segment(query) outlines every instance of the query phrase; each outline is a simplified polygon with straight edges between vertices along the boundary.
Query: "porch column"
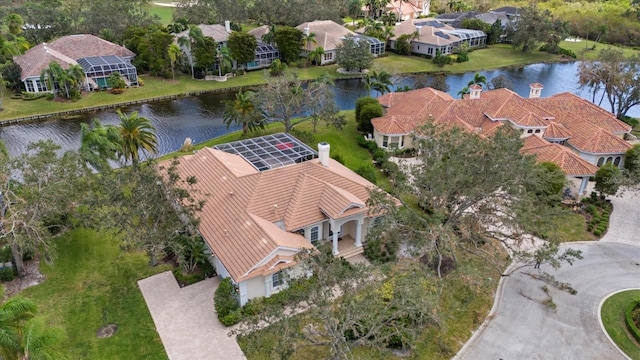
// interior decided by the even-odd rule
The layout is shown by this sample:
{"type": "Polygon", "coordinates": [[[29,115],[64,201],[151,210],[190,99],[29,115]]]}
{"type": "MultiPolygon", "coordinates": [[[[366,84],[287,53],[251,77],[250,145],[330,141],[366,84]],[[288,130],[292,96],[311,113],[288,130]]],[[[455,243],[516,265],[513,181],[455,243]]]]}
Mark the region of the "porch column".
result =
{"type": "Polygon", "coordinates": [[[589,180],[589,177],[585,177],[587,176],[581,178],[582,181],[581,182],[580,187],[578,192],[579,196],[583,196],[586,190],[587,185],[589,180]]]}
{"type": "Polygon", "coordinates": [[[335,256],[339,254],[338,245],[338,231],[339,227],[337,227],[335,222],[331,220],[330,224],[330,228],[332,232],[333,231],[332,237],[332,241],[333,255],[335,256]]]}
{"type": "Polygon", "coordinates": [[[265,276],[264,287],[265,287],[264,291],[264,295],[265,297],[269,297],[271,293],[271,280],[272,282],[271,276],[265,276]]]}
{"type": "Polygon", "coordinates": [[[358,247],[362,247],[362,228],[364,224],[364,219],[359,219],[357,220],[356,229],[356,233],[355,246],[358,247]]]}

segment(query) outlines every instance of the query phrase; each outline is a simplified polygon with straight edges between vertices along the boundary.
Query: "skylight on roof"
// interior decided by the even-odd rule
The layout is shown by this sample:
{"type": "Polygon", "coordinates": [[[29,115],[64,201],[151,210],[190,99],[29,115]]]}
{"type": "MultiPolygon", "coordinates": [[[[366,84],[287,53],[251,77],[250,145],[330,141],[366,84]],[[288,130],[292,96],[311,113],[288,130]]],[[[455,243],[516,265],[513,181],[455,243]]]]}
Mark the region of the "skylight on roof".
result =
{"type": "Polygon", "coordinates": [[[242,140],[215,146],[212,148],[232,154],[239,155],[259,171],[264,171],[311,160],[318,157],[317,152],[296,138],[289,134],[283,133],[268,135],[260,137],[242,140]]]}

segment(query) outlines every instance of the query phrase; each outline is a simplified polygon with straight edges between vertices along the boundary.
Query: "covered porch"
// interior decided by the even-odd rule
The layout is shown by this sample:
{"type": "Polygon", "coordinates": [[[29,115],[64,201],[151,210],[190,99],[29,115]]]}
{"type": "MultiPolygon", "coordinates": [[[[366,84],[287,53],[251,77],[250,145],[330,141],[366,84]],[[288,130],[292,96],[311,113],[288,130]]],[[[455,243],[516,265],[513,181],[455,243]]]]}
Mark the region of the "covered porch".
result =
{"type": "Polygon", "coordinates": [[[356,242],[354,238],[349,235],[345,235],[338,240],[338,256],[342,257],[345,259],[349,259],[358,255],[363,254],[364,250],[363,246],[356,246],[356,242]]]}

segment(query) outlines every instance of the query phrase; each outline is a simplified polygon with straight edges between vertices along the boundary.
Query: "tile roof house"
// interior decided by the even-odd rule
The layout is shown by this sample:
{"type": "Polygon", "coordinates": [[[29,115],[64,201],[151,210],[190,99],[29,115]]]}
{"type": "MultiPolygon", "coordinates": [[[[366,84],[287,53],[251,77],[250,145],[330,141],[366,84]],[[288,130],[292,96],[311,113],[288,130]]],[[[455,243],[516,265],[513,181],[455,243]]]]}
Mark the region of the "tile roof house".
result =
{"type": "Polygon", "coordinates": [[[302,48],[301,51],[304,56],[320,47],[324,48],[324,54],[321,59],[321,65],[332,63],[336,61],[338,46],[346,36],[354,36],[363,41],[368,41],[370,48],[370,52],[375,56],[385,53],[385,46],[383,42],[375,38],[356,33],[330,20],[316,20],[311,22],[306,22],[295,27],[302,31],[307,35],[312,33],[315,34],[315,43],[311,42],[302,48]]]}
{"type": "Polygon", "coordinates": [[[631,127],[596,105],[573,94],[564,93],[545,98],[540,97],[543,86],[539,84],[531,84],[530,98],[524,98],[509,89],[499,89],[483,92],[481,86],[470,86],[470,93],[462,99],[454,99],[446,93],[428,88],[398,93],[389,93],[380,97],[379,101],[386,109],[385,115],[371,120],[374,130],[373,138],[380,147],[387,149],[411,147],[415,130],[429,119],[439,124],[459,126],[484,136],[489,135],[499,126],[508,125],[520,131],[523,137],[536,136],[541,140],[527,139],[524,152],[538,155],[559,165],[568,176],[579,177],[583,180],[580,193],[584,192],[588,176],[594,175],[597,168],[605,163],[612,163],[617,166],[622,166],[625,152],[632,146],[623,138],[631,131],[631,127]],[[570,155],[569,150],[576,156],[570,155]]]}
{"type": "Polygon", "coordinates": [[[85,72],[87,80],[86,88],[107,87],[106,80],[113,72],[120,72],[129,84],[137,85],[137,71],[130,61],[136,55],[127,48],[110,42],[90,34],[75,34],[61,37],[49,43],[42,43],[33,47],[20,56],[14,58],[15,63],[21,67],[22,71],[21,79],[27,92],[39,92],[48,91],[46,83],[40,82],[40,76],[43,70],[47,68],[52,61],[56,62],[66,69],[73,65],[80,65],[85,72]]]}
{"type": "MultiPolygon", "coordinates": [[[[422,1],[414,1],[396,0],[388,3],[385,7],[385,11],[388,13],[393,13],[399,21],[418,18],[424,14],[424,10],[423,6],[422,1]]],[[[425,15],[428,14],[428,8],[427,11],[425,15]]],[[[428,0],[427,3],[431,3],[428,0]]]]}
{"type": "Polygon", "coordinates": [[[313,150],[288,134],[277,134],[221,145],[214,148],[205,148],[192,155],[181,158],[177,170],[182,177],[195,176],[198,180],[195,186],[201,194],[206,194],[204,207],[200,214],[199,231],[212,253],[212,261],[219,275],[232,278],[239,290],[241,305],[255,297],[268,296],[284,288],[280,271],[287,268],[296,273],[295,255],[303,249],[311,249],[319,242],[331,241],[334,255],[347,257],[362,253],[362,242],[375,217],[366,204],[370,192],[374,185],[329,157],[329,144],[319,143],[319,159],[313,150]]]}
{"type": "Polygon", "coordinates": [[[433,19],[409,19],[395,25],[393,30],[394,36],[389,39],[389,48],[396,49],[397,39],[403,35],[410,35],[411,53],[426,55],[433,57],[439,51],[445,55],[455,53],[457,49],[462,43],[466,43],[472,48],[480,47],[486,45],[486,40],[487,36],[484,32],[477,30],[457,29],[433,19]]]}

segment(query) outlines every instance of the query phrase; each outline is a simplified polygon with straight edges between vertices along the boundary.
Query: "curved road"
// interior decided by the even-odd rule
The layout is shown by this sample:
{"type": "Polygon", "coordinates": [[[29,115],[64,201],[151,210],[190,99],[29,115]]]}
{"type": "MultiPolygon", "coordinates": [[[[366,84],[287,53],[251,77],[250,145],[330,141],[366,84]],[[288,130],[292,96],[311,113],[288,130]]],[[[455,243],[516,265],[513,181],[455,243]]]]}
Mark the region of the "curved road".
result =
{"type": "Polygon", "coordinates": [[[640,288],[640,196],[628,194],[623,198],[613,198],[614,211],[611,217],[610,230],[601,241],[565,244],[582,251],[584,259],[577,262],[572,266],[565,265],[557,271],[543,265],[541,270],[553,274],[558,281],[570,283],[578,294],[574,295],[535,279],[528,274],[538,274],[538,270],[528,268],[520,270],[503,280],[492,315],[456,356],[455,359],[505,359],[560,359],[603,360],[624,358],[606,337],[598,322],[598,304],[609,294],[625,288],[640,288]],[[547,286],[549,293],[558,308],[554,311],[541,303],[548,297],[542,289],[543,284],[547,286]]]}

